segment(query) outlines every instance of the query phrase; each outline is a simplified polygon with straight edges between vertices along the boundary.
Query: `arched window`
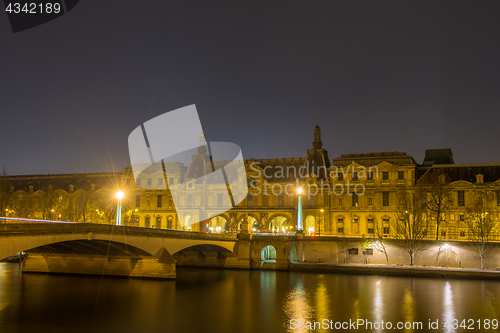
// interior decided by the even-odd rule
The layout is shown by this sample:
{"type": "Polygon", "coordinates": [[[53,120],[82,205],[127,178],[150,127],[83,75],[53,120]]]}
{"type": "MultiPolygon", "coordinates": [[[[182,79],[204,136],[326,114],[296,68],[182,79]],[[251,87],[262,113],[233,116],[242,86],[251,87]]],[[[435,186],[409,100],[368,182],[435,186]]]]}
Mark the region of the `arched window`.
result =
{"type": "Polygon", "coordinates": [[[167,219],[167,229],[172,229],[173,225],[173,217],[171,216],[170,215],[167,219]]]}
{"type": "Polygon", "coordinates": [[[158,216],[156,219],[156,228],[161,228],[161,216],[158,216]]]}
{"type": "Polygon", "coordinates": [[[145,218],[145,227],[148,228],[150,227],[150,217],[148,216],[146,217],[145,218]]]}

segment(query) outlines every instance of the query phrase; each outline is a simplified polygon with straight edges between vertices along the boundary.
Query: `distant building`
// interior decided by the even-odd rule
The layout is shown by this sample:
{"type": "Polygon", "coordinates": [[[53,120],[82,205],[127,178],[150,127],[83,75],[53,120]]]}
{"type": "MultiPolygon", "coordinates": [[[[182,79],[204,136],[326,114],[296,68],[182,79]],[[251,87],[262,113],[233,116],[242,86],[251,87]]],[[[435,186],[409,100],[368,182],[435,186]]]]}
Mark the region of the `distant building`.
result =
{"type": "MultiPolygon", "coordinates": [[[[305,157],[244,160],[248,177],[249,195],[240,204],[228,211],[213,218],[182,228],[186,230],[206,232],[236,232],[248,225],[249,232],[296,232],[298,187],[302,187],[305,191],[302,195],[303,229],[306,234],[361,236],[390,235],[391,221],[396,215],[398,190],[414,191],[419,180],[428,172],[439,170],[449,176],[451,190],[452,206],[446,213],[440,228],[440,239],[460,240],[466,237],[465,215],[467,206],[480,197],[485,199],[496,220],[500,219],[500,164],[454,164],[452,149],[435,149],[427,150],[422,164],[418,164],[412,157],[403,152],[388,152],[353,154],[344,154],[330,160],[321,140],[321,129],[316,125],[312,147],[308,149],[305,157]]],[[[147,170],[138,180],[140,187],[136,184],[131,167],[125,167],[122,173],[8,176],[9,198],[2,209],[2,216],[38,218],[97,223],[115,223],[116,201],[114,194],[119,188],[125,192],[122,217],[124,225],[140,227],[180,229],[181,221],[187,222],[198,219],[196,211],[189,209],[206,201],[216,205],[226,188],[214,188],[209,195],[197,192],[192,180],[203,174],[211,161],[205,149],[200,148],[189,165],[171,162],[165,164],[166,175],[161,168],[147,170]],[[185,188],[180,193],[182,207],[175,207],[169,190],[154,190],[155,186],[163,182],[168,186],[185,184],[185,188]]],[[[435,238],[435,221],[431,223],[428,238],[435,238]]],[[[237,177],[244,177],[244,172],[237,177]]]]}

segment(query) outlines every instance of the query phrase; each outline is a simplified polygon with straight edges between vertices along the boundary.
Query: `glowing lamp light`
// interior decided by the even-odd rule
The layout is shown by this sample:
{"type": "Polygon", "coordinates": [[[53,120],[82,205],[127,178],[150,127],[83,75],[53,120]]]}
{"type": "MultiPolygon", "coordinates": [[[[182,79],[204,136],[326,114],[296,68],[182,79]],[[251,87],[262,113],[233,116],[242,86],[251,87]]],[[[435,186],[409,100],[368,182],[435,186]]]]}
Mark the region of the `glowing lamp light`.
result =
{"type": "Polygon", "coordinates": [[[124,193],[122,191],[118,191],[116,194],[116,196],[118,199],[122,199],[124,197],[124,193]]]}
{"type": "Polygon", "coordinates": [[[303,189],[299,187],[297,190],[297,191],[300,196],[303,192],[303,189]]]}

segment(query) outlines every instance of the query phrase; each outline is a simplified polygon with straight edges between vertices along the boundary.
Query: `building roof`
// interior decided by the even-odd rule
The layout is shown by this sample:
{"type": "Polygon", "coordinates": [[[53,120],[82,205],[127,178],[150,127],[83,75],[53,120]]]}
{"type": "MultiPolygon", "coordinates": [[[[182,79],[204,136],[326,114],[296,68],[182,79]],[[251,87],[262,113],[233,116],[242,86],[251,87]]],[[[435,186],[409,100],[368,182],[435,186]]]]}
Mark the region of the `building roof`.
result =
{"type": "Polygon", "coordinates": [[[403,152],[377,152],[375,153],[365,153],[343,154],[338,158],[334,158],[332,162],[332,166],[343,167],[349,165],[353,162],[357,163],[364,166],[374,166],[379,164],[383,162],[387,162],[396,165],[415,165],[417,164],[413,157],[403,152]]]}
{"type": "Polygon", "coordinates": [[[446,164],[454,164],[453,154],[451,149],[447,148],[448,149],[428,149],[425,151],[425,155],[423,163],[423,165],[446,164]]]}
{"type": "Polygon", "coordinates": [[[62,189],[68,192],[70,185],[75,185],[74,190],[84,189],[88,191],[91,189],[91,185],[95,185],[97,189],[106,187],[107,188],[121,184],[123,174],[119,172],[109,172],[107,173],[90,173],[68,174],[52,174],[24,175],[8,176],[10,186],[14,187],[15,191],[20,190],[29,191],[29,187],[33,185],[33,191],[42,190],[46,189],[50,185],[55,189],[62,189]]]}
{"type": "Polygon", "coordinates": [[[490,163],[486,163],[484,164],[449,164],[426,166],[421,166],[417,168],[416,175],[416,180],[418,180],[427,172],[431,169],[438,169],[443,171],[450,176],[452,182],[455,181],[462,180],[467,181],[472,183],[476,183],[476,175],[484,175],[484,183],[489,183],[497,181],[500,179],[500,164],[490,163]]]}

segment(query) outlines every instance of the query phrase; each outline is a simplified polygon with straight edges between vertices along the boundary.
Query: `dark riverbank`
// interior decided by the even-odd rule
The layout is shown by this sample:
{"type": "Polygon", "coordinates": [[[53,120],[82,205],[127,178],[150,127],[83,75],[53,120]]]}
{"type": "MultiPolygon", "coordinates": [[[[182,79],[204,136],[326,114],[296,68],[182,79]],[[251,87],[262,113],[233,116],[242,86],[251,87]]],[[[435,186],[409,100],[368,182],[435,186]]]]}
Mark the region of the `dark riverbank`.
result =
{"type": "Polygon", "coordinates": [[[412,276],[419,277],[461,278],[474,279],[485,279],[500,280],[500,270],[479,269],[457,268],[432,267],[420,266],[400,266],[378,265],[339,264],[337,263],[305,263],[293,262],[290,266],[290,271],[314,272],[323,273],[361,274],[368,275],[412,276]]]}

